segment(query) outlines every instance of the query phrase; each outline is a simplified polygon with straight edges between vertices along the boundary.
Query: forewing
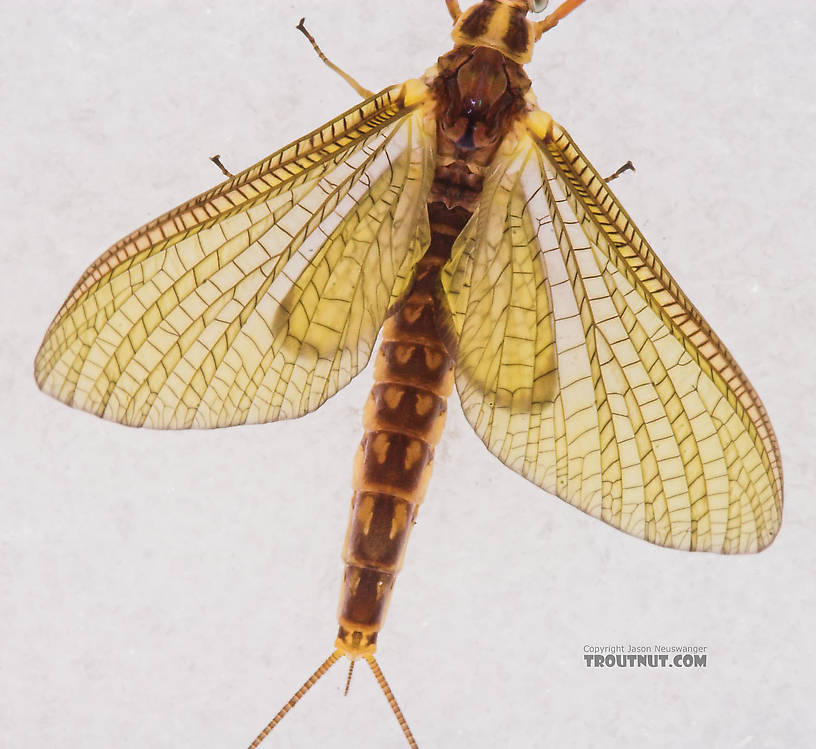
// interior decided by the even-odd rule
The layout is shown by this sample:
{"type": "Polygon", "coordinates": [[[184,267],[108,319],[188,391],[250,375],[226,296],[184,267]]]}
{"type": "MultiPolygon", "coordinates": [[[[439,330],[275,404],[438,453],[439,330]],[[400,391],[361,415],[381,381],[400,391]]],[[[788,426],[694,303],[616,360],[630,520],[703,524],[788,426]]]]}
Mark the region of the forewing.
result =
{"type": "Polygon", "coordinates": [[[399,86],[384,91],[224,183],[142,227],[110,248],[83,274],[49,328],[35,361],[35,376],[41,389],[68,404],[127,425],[172,428],[227,426],[296,417],[318,407],[365,366],[388,307],[404,289],[428,243],[426,198],[433,177],[434,131],[422,101],[407,107],[399,86]]]}
{"type": "Polygon", "coordinates": [[[509,138],[489,169],[478,207],[456,244],[442,280],[458,337],[457,386],[467,418],[490,450],[506,464],[546,490],[613,526],[654,543],[681,549],[734,553],[760,550],[772,540],[781,522],[782,490],[781,464],[775,436],[760,400],[733,358],[668,274],[604,182],[558,125],[552,125],[546,138],[538,138],[521,125],[509,138]]]}

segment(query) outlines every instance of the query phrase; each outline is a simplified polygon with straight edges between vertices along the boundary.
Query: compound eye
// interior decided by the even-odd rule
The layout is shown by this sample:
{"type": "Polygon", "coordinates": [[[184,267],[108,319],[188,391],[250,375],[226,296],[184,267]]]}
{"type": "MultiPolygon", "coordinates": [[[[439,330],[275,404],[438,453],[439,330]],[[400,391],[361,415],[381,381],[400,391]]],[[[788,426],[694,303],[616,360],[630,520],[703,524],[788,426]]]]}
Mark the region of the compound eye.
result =
{"type": "Polygon", "coordinates": [[[548,0],[528,0],[528,6],[530,11],[534,13],[539,13],[543,12],[546,8],[548,4],[548,0]]]}

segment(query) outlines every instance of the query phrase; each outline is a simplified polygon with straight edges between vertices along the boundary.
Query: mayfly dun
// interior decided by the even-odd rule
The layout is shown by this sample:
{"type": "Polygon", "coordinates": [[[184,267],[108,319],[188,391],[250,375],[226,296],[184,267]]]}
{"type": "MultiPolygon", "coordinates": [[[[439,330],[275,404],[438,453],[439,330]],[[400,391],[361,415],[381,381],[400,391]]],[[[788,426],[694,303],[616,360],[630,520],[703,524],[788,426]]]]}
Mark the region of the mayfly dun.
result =
{"type": "Polygon", "coordinates": [[[342,552],[345,565],[334,650],[250,745],[256,747],[318,679],[343,657],[349,660],[348,682],[357,660],[370,667],[410,746],[417,744],[374,655],[409,536],[425,495],[451,392],[456,388],[466,418],[491,453],[533,483],[608,524],[659,546],[730,554],[757,552],[772,542],[782,519],[782,472],[778,444],[763,405],[731,355],[663,266],[608,187],[621,170],[603,179],[560,125],[538,105],[524,70],[537,41],[583,1],[569,0],[538,22],[527,17],[548,4],[534,0],[483,0],[462,11],[457,0],[445,0],[453,22],[454,47],[421,77],[372,94],[328,60],[302,23],[298,25],[322,59],[356,89],[363,101],[328,123],[235,176],[215,157],[227,180],[132,232],[94,261],[77,282],[47,331],[34,363],[39,388],[65,403],[125,425],[169,429],[212,428],[296,418],[316,409],[364,368],[382,331],[374,367],[374,384],[363,410],[364,434],[354,462],[350,519],[342,552]]]}

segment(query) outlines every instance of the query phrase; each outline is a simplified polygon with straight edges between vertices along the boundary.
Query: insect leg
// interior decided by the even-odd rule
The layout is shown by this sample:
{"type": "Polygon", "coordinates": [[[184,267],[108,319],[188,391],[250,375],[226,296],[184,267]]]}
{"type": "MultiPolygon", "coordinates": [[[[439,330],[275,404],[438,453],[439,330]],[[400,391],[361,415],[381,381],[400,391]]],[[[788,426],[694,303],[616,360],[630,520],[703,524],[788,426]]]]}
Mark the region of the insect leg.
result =
{"type": "Polygon", "coordinates": [[[540,39],[542,34],[554,27],[561,20],[581,4],[585,0],[565,0],[558,8],[548,15],[542,21],[535,23],[536,35],[536,40],[540,39]]]}
{"type": "Polygon", "coordinates": [[[220,153],[210,157],[210,159],[221,171],[224,175],[231,178],[235,175],[228,171],[222,163],[220,159],[220,153]]]}
{"type": "Polygon", "coordinates": [[[608,176],[604,178],[604,181],[608,183],[613,180],[620,176],[627,171],[636,171],[636,170],[631,160],[629,160],[619,168],[615,172],[608,176]]]}
{"type": "Polygon", "coordinates": [[[338,74],[363,98],[367,99],[373,96],[373,92],[363,87],[353,78],[329,60],[322,51],[311,34],[307,30],[304,25],[305,18],[301,18],[296,28],[304,34],[321,60],[330,68],[338,74]]]}
{"type": "Polygon", "coordinates": [[[446,4],[449,12],[454,22],[457,21],[462,12],[459,5],[458,0],[446,0],[446,4]]]}

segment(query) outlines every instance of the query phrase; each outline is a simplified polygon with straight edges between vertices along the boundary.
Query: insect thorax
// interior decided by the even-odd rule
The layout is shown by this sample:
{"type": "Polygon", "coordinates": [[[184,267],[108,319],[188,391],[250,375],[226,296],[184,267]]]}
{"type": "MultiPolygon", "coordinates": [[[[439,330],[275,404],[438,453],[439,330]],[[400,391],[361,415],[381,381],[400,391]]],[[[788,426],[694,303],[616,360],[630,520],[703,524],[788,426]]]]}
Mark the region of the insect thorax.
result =
{"type": "Polygon", "coordinates": [[[485,166],[490,164],[499,146],[518,118],[527,110],[525,97],[532,84],[520,65],[493,48],[476,46],[458,46],[453,50],[439,58],[435,75],[430,85],[436,104],[437,136],[437,168],[430,200],[443,202],[449,209],[458,205],[471,211],[481,190],[485,166]]]}
{"type": "Polygon", "coordinates": [[[452,31],[452,37],[457,45],[472,45],[495,49],[514,62],[524,64],[530,61],[536,36],[533,25],[526,18],[527,8],[526,4],[512,0],[482,0],[484,1],[467,9],[457,20],[452,31]]]}

